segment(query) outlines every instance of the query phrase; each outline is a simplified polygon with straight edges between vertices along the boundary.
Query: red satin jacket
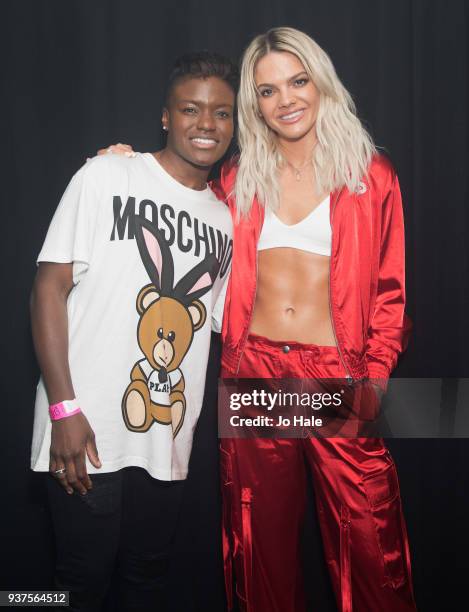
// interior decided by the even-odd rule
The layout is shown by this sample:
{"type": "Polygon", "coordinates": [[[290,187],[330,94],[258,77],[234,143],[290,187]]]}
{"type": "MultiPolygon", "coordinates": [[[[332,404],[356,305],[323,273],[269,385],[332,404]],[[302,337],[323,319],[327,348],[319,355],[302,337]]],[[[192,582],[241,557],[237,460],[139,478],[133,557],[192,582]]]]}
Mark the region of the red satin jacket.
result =
{"type": "MultiPolygon", "coordinates": [[[[387,158],[377,154],[373,159],[357,193],[350,193],[346,187],[331,193],[330,217],[332,230],[332,248],[330,262],[330,297],[331,317],[339,353],[350,382],[365,378],[375,379],[385,389],[390,374],[396,364],[398,356],[406,347],[411,324],[404,312],[405,300],[405,254],[403,212],[399,185],[396,173],[387,158]]],[[[222,335],[223,344],[222,367],[236,375],[247,338],[256,295],[257,273],[257,245],[264,218],[264,208],[255,200],[248,218],[237,221],[234,197],[231,195],[237,170],[236,162],[227,162],[222,169],[220,186],[226,197],[232,214],[234,226],[232,271],[225,302],[222,335]]]]}

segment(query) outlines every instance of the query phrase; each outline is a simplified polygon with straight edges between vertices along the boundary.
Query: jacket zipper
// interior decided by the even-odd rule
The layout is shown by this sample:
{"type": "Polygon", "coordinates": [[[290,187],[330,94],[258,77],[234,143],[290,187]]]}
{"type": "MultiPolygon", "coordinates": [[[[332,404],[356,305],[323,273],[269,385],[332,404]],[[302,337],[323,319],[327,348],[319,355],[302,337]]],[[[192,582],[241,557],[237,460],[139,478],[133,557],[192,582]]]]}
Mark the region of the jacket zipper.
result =
{"type": "Polygon", "coordinates": [[[331,273],[332,259],[333,251],[332,253],[333,239],[333,216],[335,208],[339,195],[337,194],[333,203],[330,217],[331,237],[331,255],[329,269],[328,289],[329,291],[329,306],[332,328],[337,347],[340,360],[344,369],[346,373],[346,379],[348,384],[353,384],[353,378],[350,373],[346,365],[337,336],[335,326],[332,307],[331,273]]]}

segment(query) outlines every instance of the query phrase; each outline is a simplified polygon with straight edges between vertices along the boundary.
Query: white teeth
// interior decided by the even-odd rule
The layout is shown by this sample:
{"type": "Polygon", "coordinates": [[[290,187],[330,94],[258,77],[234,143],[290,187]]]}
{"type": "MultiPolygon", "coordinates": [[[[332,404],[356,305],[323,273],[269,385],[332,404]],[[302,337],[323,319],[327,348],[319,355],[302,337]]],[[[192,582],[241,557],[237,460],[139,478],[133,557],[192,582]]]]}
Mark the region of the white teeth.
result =
{"type": "Polygon", "coordinates": [[[197,142],[203,144],[216,144],[216,142],[214,139],[198,138],[195,138],[191,139],[195,142],[197,142]]]}
{"type": "Polygon", "coordinates": [[[292,119],[297,117],[304,111],[300,110],[298,111],[296,111],[290,114],[281,116],[281,119],[286,120],[292,119]]]}

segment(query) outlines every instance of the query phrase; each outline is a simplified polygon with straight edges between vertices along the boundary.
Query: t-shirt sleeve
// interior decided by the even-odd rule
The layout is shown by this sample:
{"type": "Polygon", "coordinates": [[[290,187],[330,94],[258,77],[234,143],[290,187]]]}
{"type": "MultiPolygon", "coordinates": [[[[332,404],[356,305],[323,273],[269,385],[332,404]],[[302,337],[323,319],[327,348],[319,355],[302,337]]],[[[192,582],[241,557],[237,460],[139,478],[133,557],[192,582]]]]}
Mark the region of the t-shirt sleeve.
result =
{"type": "Polygon", "coordinates": [[[227,289],[230,273],[227,273],[223,285],[217,298],[214,306],[212,312],[212,331],[217,333],[221,333],[224,307],[227,289]]]}
{"type": "Polygon", "coordinates": [[[98,196],[96,187],[85,164],[73,177],[63,195],[49,227],[46,238],[36,262],[73,263],[73,278],[75,283],[79,282],[80,278],[89,269],[95,233],[98,205],[98,196]]]}

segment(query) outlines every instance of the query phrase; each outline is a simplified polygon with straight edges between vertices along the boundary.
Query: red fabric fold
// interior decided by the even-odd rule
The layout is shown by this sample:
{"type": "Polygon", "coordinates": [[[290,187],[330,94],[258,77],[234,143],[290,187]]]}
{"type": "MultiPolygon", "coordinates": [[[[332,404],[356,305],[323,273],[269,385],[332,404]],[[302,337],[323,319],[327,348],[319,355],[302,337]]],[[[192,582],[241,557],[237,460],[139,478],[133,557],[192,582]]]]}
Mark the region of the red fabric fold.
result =
{"type": "Polygon", "coordinates": [[[222,528],[222,540],[223,556],[224,572],[225,588],[227,599],[227,605],[230,612],[233,608],[233,600],[232,577],[232,559],[229,539],[228,534],[226,520],[227,522],[226,512],[229,508],[228,504],[224,504],[224,512],[222,528]]]}
{"type": "Polygon", "coordinates": [[[352,596],[351,573],[350,548],[350,513],[348,507],[342,505],[341,510],[340,533],[340,574],[341,604],[342,602],[341,612],[352,612],[352,596]]]}
{"type": "Polygon", "coordinates": [[[243,556],[244,578],[246,602],[246,612],[252,612],[252,536],[251,513],[252,492],[250,488],[242,488],[241,502],[242,508],[243,551],[243,556]]]}

